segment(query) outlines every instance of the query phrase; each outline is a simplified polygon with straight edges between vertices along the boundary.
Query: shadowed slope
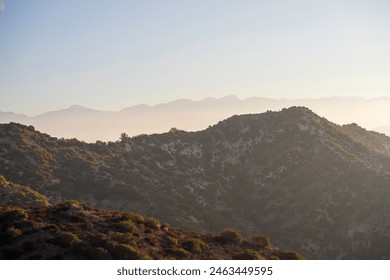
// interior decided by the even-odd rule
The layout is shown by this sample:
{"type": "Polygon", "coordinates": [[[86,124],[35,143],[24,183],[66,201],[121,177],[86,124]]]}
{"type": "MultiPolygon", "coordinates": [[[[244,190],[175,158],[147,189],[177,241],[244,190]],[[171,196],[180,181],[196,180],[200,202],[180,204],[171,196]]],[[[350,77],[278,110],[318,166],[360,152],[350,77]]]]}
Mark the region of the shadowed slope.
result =
{"type": "Polygon", "coordinates": [[[390,139],[378,133],[367,131],[355,125],[339,126],[302,107],[293,107],[279,112],[234,116],[202,131],[188,132],[177,130],[162,134],[146,135],[130,138],[125,135],[117,142],[89,144],[75,140],[60,140],[38,132],[32,128],[16,124],[0,125],[0,172],[14,182],[37,187],[39,191],[48,196],[53,203],[68,199],[77,199],[105,209],[137,211],[144,215],[152,215],[169,224],[187,229],[217,232],[232,226],[239,229],[247,236],[266,229],[277,245],[296,250],[312,258],[376,258],[390,258],[387,249],[390,206],[387,202],[390,198],[390,139]]]}

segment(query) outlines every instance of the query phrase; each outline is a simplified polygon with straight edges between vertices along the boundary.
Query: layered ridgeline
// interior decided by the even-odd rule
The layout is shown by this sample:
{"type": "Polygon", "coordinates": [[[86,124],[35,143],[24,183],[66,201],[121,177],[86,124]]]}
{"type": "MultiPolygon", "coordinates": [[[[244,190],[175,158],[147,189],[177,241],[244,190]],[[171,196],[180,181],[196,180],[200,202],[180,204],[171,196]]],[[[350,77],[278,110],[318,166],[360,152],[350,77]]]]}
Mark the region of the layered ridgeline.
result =
{"type": "Polygon", "coordinates": [[[227,229],[217,235],[196,233],[173,228],[160,222],[154,218],[146,218],[133,212],[118,212],[102,210],[86,205],[74,200],[66,201],[56,205],[50,205],[45,197],[28,187],[10,183],[0,176],[0,259],[158,259],[244,259],[248,260],[267,259],[303,259],[297,252],[281,250],[271,244],[269,237],[259,233],[246,241],[238,230],[227,229]]]}
{"type": "Polygon", "coordinates": [[[274,243],[284,248],[291,248],[311,258],[326,259],[390,259],[389,245],[390,209],[390,138],[374,132],[368,132],[355,124],[338,126],[302,107],[293,107],[279,112],[234,116],[200,132],[188,132],[172,129],[169,133],[139,136],[130,138],[123,134],[119,142],[87,144],[74,139],[70,140],[56,139],[19,124],[0,125],[0,173],[13,182],[37,187],[38,191],[47,196],[52,204],[69,199],[77,199],[108,210],[132,210],[148,216],[155,216],[165,223],[190,230],[219,232],[228,227],[238,228],[246,237],[261,232],[272,237],[274,243]]]}
{"type": "Polygon", "coordinates": [[[369,99],[354,97],[334,97],[313,99],[309,98],[299,99],[274,99],[258,97],[252,97],[242,100],[234,96],[226,96],[222,98],[208,98],[198,101],[193,101],[184,99],[173,101],[169,103],[150,106],[144,104],[126,108],[119,111],[100,111],[76,105],[61,110],[48,112],[34,117],[8,112],[0,112],[0,123],[15,122],[28,125],[33,125],[37,130],[44,131],[52,136],[70,138],[75,138],[89,142],[100,140],[108,141],[116,139],[123,131],[132,136],[142,133],[160,133],[168,131],[172,127],[184,128],[190,131],[196,131],[204,129],[210,125],[236,114],[260,113],[269,110],[277,110],[297,105],[307,107],[334,122],[340,124],[355,122],[366,128],[390,135],[389,123],[390,117],[390,98],[379,98],[369,99]]]}

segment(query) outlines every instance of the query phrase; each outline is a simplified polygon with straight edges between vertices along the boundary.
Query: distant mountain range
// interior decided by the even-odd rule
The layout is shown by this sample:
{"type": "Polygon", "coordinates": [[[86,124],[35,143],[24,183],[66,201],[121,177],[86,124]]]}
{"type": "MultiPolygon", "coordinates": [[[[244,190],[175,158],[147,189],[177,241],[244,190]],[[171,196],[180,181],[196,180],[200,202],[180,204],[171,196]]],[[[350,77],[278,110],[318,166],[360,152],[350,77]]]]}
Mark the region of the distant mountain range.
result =
{"type": "Polygon", "coordinates": [[[274,244],[299,252],[308,258],[323,259],[390,259],[390,203],[390,138],[382,134],[368,131],[355,124],[339,126],[303,107],[292,107],[280,111],[234,116],[198,132],[189,132],[173,129],[166,133],[131,137],[123,135],[118,142],[88,144],[74,139],[57,139],[37,131],[32,127],[14,123],[0,125],[0,173],[10,181],[28,186],[48,197],[50,203],[54,204],[69,199],[76,199],[107,210],[132,210],[147,216],[155,216],[163,222],[183,229],[218,233],[228,227],[238,228],[246,237],[261,232],[271,236],[274,244]]]}
{"type": "Polygon", "coordinates": [[[279,110],[286,107],[295,106],[305,106],[332,121],[339,124],[358,123],[363,127],[390,135],[390,98],[382,98],[368,99],[353,97],[334,97],[314,99],[298,99],[294,100],[284,99],[274,99],[255,97],[242,100],[234,96],[227,96],[219,99],[209,98],[200,101],[180,100],[154,106],[140,105],[124,109],[117,112],[108,112],[91,109],[76,105],[67,109],[45,113],[34,117],[8,112],[0,112],[0,123],[15,122],[33,126],[37,129],[56,137],[75,138],[89,142],[93,142],[97,140],[108,141],[116,141],[123,132],[131,136],[142,134],[161,133],[166,132],[173,127],[189,131],[195,131],[203,129],[235,114],[260,113],[269,110],[279,110]]]}

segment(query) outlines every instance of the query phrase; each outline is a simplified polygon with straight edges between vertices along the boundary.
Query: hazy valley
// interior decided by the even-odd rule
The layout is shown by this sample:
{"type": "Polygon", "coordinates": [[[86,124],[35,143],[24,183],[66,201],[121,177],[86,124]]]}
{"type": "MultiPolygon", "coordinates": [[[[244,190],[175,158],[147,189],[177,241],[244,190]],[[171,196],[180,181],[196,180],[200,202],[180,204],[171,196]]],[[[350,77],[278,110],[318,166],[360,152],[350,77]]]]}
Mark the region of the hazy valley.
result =
{"type": "Polygon", "coordinates": [[[66,109],[44,113],[33,117],[9,112],[0,112],[0,123],[15,122],[34,126],[37,130],[45,132],[55,137],[76,138],[87,142],[104,141],[116,141],[120,134],[124,132],[131,136],[142,134],[163,133],[174,127],[188,131],[195,131],[202,130],[222,120],[237,114],[260,113],[270,110],[278,110],[292,106],[306,106],[318,114],[337,124],[357,123],[364,128],[384,133],[390,136],[390,98],[379,98],[369,99],[354,97],[340,97],[296,99],[278,99],[255,97],[240,99],[234,96],[228,96],[221,98],[208,98],[198,101],[194,101],[185,99],[173,101],[169,103],[152,106],[144,104],[126,108],[116,112],[94,110],[81,106],[75,105],[66,109]]]}

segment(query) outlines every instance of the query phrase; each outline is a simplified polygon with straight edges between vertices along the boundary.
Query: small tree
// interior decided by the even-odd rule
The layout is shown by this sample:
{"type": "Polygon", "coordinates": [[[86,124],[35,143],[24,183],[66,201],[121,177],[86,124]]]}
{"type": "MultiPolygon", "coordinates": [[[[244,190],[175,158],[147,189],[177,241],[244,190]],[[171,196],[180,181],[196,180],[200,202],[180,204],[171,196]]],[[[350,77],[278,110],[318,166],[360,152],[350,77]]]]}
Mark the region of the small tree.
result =
{"type": "Polygon", "coordinates": [[[177,127],[172,127],[169,131],[169,133],[175,133],[179,132],[179,129],[175,128],[177,127]]]}
{"type": "Polygon", "coordinates": [[[127,141],[127,140],[131,138],[124,132],[122,133],[121,133],[120,137],[120,141],[123,142],[127,141]]]}

